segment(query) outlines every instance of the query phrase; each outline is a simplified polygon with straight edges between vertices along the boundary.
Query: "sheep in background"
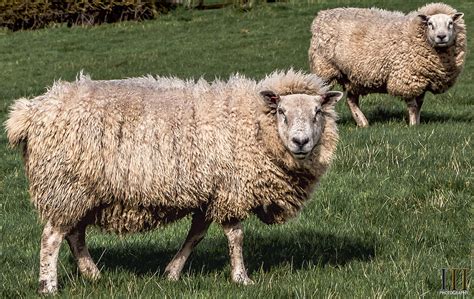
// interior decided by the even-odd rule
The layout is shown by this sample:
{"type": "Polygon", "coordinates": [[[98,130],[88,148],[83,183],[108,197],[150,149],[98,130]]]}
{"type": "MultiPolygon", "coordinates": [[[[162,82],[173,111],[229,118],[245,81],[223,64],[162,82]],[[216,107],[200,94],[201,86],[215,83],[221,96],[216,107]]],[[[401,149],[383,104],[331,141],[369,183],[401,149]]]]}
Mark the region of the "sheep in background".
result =
{"type": "Polygon", "coordinates": [[[466,31],[462,14],[444,3],[432,3],[424,6],[417,10],[406,15],[399,12],[391,12],[379,9],[340,8],[320,11],[312,24],[312,37],[309,52],[310,69],[327,82],[336,81],[347,91],[347,103],[358,126],[363,127],[368,126],[368,121],[359,107],[359,96],[371,93],[386,93],[403,98],[407,102],[410,125],[420,124],[420,111],[425,93],[429,91],[436,94],[445,92],[454,84],[463,67],[466,53],[466,31]]]}
{"type": "Polygon", "coordinates": [[[185,242],[165,270],[170,279],[177,279],[192,249],[204,236],[212,221],[221,224],[228,239],[232,280],[244,284],[252,283],[247,274],[242,257],[243,234],[241,221],[253,213],[265,223],[281,223],[297,214],[330,164],[338,138],[334,106],[343,93],[330,91],[317,76],[290,70],[286,72],[274,72],[259,83],[239,75],[232,76],[227,82],[186,81],[170,78],[137,78],[125,80],[93,81],[83,75],[73,83],[58,82],[45,94],[31,100],[19,99],[12,106],[6,125],[9,142],[12,146],[22,144],[25,168],[31,199],[45,225],[41,241],[39,291],[44,294],[57,291],[57,261],[61,241],[66,239],[83,275],[93,278],[99,277],[99,271],[88,251],[85,240],[85,230],[88,225],[96,225],[106,230],[120,233],[150,230],[192,214],[192,224],[185,242]]]}

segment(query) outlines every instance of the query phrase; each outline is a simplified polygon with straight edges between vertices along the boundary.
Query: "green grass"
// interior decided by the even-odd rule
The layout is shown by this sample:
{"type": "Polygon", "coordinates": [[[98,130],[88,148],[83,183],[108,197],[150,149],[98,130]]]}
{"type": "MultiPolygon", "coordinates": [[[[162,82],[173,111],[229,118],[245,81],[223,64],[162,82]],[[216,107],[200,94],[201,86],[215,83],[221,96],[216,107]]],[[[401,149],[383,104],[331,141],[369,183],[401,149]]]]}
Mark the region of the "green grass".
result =
{"type": "MultiPolygon", "coordinates": [[[[252,217],[245,224],[245,257],[250,276],[257,282],[254,286],[244,287],[230,283],[226,240],[220,228],[213,224],[207,237],[197,248],[186,265],[182,280],[170,283],[162,277],[163,270],[185,237],[189,219],[149,233],[121,237],[101,233],[96,229],[89,229],[88,239],[92,255],[102,269],[103,279],[94,283],[86,281],[78,274],[67,246],[63,245],[60,255],[59,277],[61,297],[264,297],[403,297],[436,296],[441,286],[439,269],[449,267],[470,267],[472,242],[473,163],[474,153],[472,146],[474,110],[474,61],[469,54],[464,71],[456,86],[443,95],[428,95],[422,110],[422,125],[412,128],[406,125],[405,104],[388,96],[372,95],[362,100],[362,107],[372,125],[366,129],[357,129],[344,102],[338,105],[341,139],[334,164],[300,217],[280,226],[267,226],[252,217]]],[[[263,5],[244,13],[233,9],[206,11],[179,11],[148,22],[133,22],[83,28],[62,27],[13,33],[0,30],[0,123],[6,119],[9,106],[15,98],[40,94],[57,79],[73,80],[81,68],[95,79],[111,79],[153,74],[187,77],[225,78],[236,71],[258,79],[276,69],[294,68],[308,70],[307,53],[310,37],[309,26],[318,9],[337,6],[375,6],[406,11],[422,6],[424,1],[391,1],[308,1],[263,5]]],[[[30,297],[36,295],[39,263],[39,241],[41,229],[35,212],[28,199],[27,186],[19,151],[7,149],[6,135],[2,129],[0,136],[0,220],[1,245],[0,297],[30,297]]],[[[468,30],[474,28],[473,3],[459,0],[449,2],[465,14],[468,30]]],[[[474,45],[470,37],[468,48],[473,49],[474,45]]]]}

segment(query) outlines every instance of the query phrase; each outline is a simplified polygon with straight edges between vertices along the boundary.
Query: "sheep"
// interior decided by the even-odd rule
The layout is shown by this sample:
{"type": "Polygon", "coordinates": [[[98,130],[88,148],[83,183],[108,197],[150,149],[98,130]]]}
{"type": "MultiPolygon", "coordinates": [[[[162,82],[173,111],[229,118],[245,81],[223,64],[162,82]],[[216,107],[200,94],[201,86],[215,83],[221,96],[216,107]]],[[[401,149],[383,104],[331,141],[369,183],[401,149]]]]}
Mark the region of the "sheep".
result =
{"type": "Polygon", "coordinates": [[[444,3],[431,3],[405,15],[400,12],[392,12],[375,8],[368,9],[350,8],[339,8],[320,11],[311,25],[312,37],[308,53],[311,71],[327,81],[339,83],[347,93],[347,102],[353,117],[359,127],[368,127],[368,121],[359,107],[359,97],[371,93],[385,93],[403,98],[408,106],[409,125],[420,124],[420,112],[424,96],[427,91],[437,94],[447,91],[455,82],[463,68],[466,52],[466,30],[462,14],[444,3]]]}
{"type": "Polygon", "coordinates": [[[163,77],[145,77],[121,80],[95,81],[81,74],[75,82],[56,82],[46,93],[31,100],[23,98],[15,101],[5,124],[10,146],[23,145],[23,155],[31,200],[45,224],[41,239],[39,285],[39,293],[53,293],[57,291],[57,260],[61,242],[66,239],[82,275],[96,280],[100,274],[86,247],[85,232],[87,225],[96,225],[105,231],[129,233],[151,230],[192,214],[192,223],[184,243],[166,268],[165,273],[170,280],[177,280],[191,251],[204,236],[211,222],[220,223],[228,240],[232,281],[246,285],[253,283],[246,272],[242,254],[243,232],[241,222],[252,214],[267,224],[282,223],[297,215],[331,162],[338,138],[334,105],[342,96],[341,92],[330,90],[317,75],[291,70],[276,71],[257,82],[238,74],[231,76],[227,82],[219,80],[209,83],[202,79],[197,81],[163,77]]]}

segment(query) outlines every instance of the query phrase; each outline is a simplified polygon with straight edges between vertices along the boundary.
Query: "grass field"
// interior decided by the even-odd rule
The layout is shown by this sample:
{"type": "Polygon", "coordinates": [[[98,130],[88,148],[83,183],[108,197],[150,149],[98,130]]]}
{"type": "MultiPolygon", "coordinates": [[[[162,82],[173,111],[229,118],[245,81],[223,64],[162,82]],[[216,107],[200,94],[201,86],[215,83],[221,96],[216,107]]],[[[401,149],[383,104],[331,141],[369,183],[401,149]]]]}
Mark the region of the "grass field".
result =
{"type": "MultiPolygon", "coordinates": [[[[473,180],[474,60],[469,54],[465,69],[456,86],[443,95],[428,95],[422,110],[422,125],[413,128],[406,125],[405,104],[397,99],[375,94],[362,100],[362,107],[372,125],[366,129],[357,129],[344,102],[338,104],[341,139],[334,164],[300,217],[280,226],[266,226],[253,217],[245,222],[244,254],[249,273],[257,284],[243,288],[230,282],[226,240],[219,226],[212,225],[208,235],[191,256],[180,282],[169,282],[162,277],[163,270],[185,237],[189,219],[149,233],[126,236],[107,235],[94,228],[87,231],[91,254],[102,270],[102,279],[94,283],[86,281],[79,275],[67,245],[63,245],[60,255],[59,277],[61,297],[186,297],[299,298],[322,297],[400,297],[439,296],[441,268],[458,267],[471,268],[473,180]]],[[[233,9],[206,11],[177,11],[153,21],[124,23],[87,28],[57,28],[12,33],[0,30],[0,123],[6,119],[9,106],[15,98],[40,94],[57,79],[73,80],[82,69],[96,79],[124,78],[146,74],[175,75],[181,77],[225,78],[236,71],[258,79],[275,69],[296,68],[308,71],[307,54],[310,37],[309,26],[316,12],[323,8],[339,6],[379,7],[408,11],[425,4],[421,1],[326,1],[263,5],[244,13],[233,9]]],[[[4,129],[0,133],[0,297],[30,297],[36,295],[39,264],[39,242],[41,227],[29,199],[26,180],[19,151],[8,149],[4,129]]],[[[464,13],[469,32],[474,28],[474,3],[458,0],[448,2],[464,13]]],[[[474,49],[473,38],[469,37],[469,48],[474,49]]]]}

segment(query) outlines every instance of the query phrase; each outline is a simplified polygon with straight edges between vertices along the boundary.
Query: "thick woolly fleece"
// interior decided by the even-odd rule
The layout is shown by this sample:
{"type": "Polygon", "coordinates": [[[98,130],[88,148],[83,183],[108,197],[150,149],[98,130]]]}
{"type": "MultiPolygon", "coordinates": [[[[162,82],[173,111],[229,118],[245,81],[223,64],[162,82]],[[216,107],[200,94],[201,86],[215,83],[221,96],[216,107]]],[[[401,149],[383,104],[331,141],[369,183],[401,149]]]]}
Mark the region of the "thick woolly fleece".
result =
{"type": "Polygon", "coordinates": [[[466,53],[466,28],[463,20],[459,19],[454,24],[456,39],[453,46],[446,48],[433,48],[428,41],[426,35],[426,25],[422,24],[418,14],[432,15],[441,13],[450,15],[456,13],[455,9],[443,3],[432,3],[406,15],[400,12],[392,12],[379,9],[340,8],[320,11],[312,24],[312,37],[309,53],[310,66],[313,72],[328,82],[336,80],[340,84],[350,93],[362,95],[374,92],[387,93],[405,98],[414,98],[423,94],[427,91],[437,94],[444,92],[454,84],[463,67],[466,53]]]}
{"type": "Polygon", "coordinates": [[[325,111],[325,123],[321,140],[314,149],[311,157],[303,161],[294,159],[285,147],[279,137],[275,118],[260,96],[260,91],[269,89],[281,95],[295,93],[324,94],[328,89],[318,77],[291,70],[285,72],[274,72],[259,83],[239,75],[232,76],[227,82],[183,81],[175,78],[149,77],[107,81],[94,81],[82,75],[74,82],[56,82],[48,92],[31,100],[19,99],[12,106],[6,125],[9,141],[12,146],[24,143],[24,160],[31,198],[43,221],[50,220],[53,226],[73,227],[80,221],[101,226],[107,230],[119,232],[134,232],[150,229],[183,217],[195,210],[205,211],[207,219],[221,223],[232,220],[242,220],[254,212],[265,223],[280,223],[296,215],[329,165],[336,147],[338,137],[333,110],[325,111]]]}

